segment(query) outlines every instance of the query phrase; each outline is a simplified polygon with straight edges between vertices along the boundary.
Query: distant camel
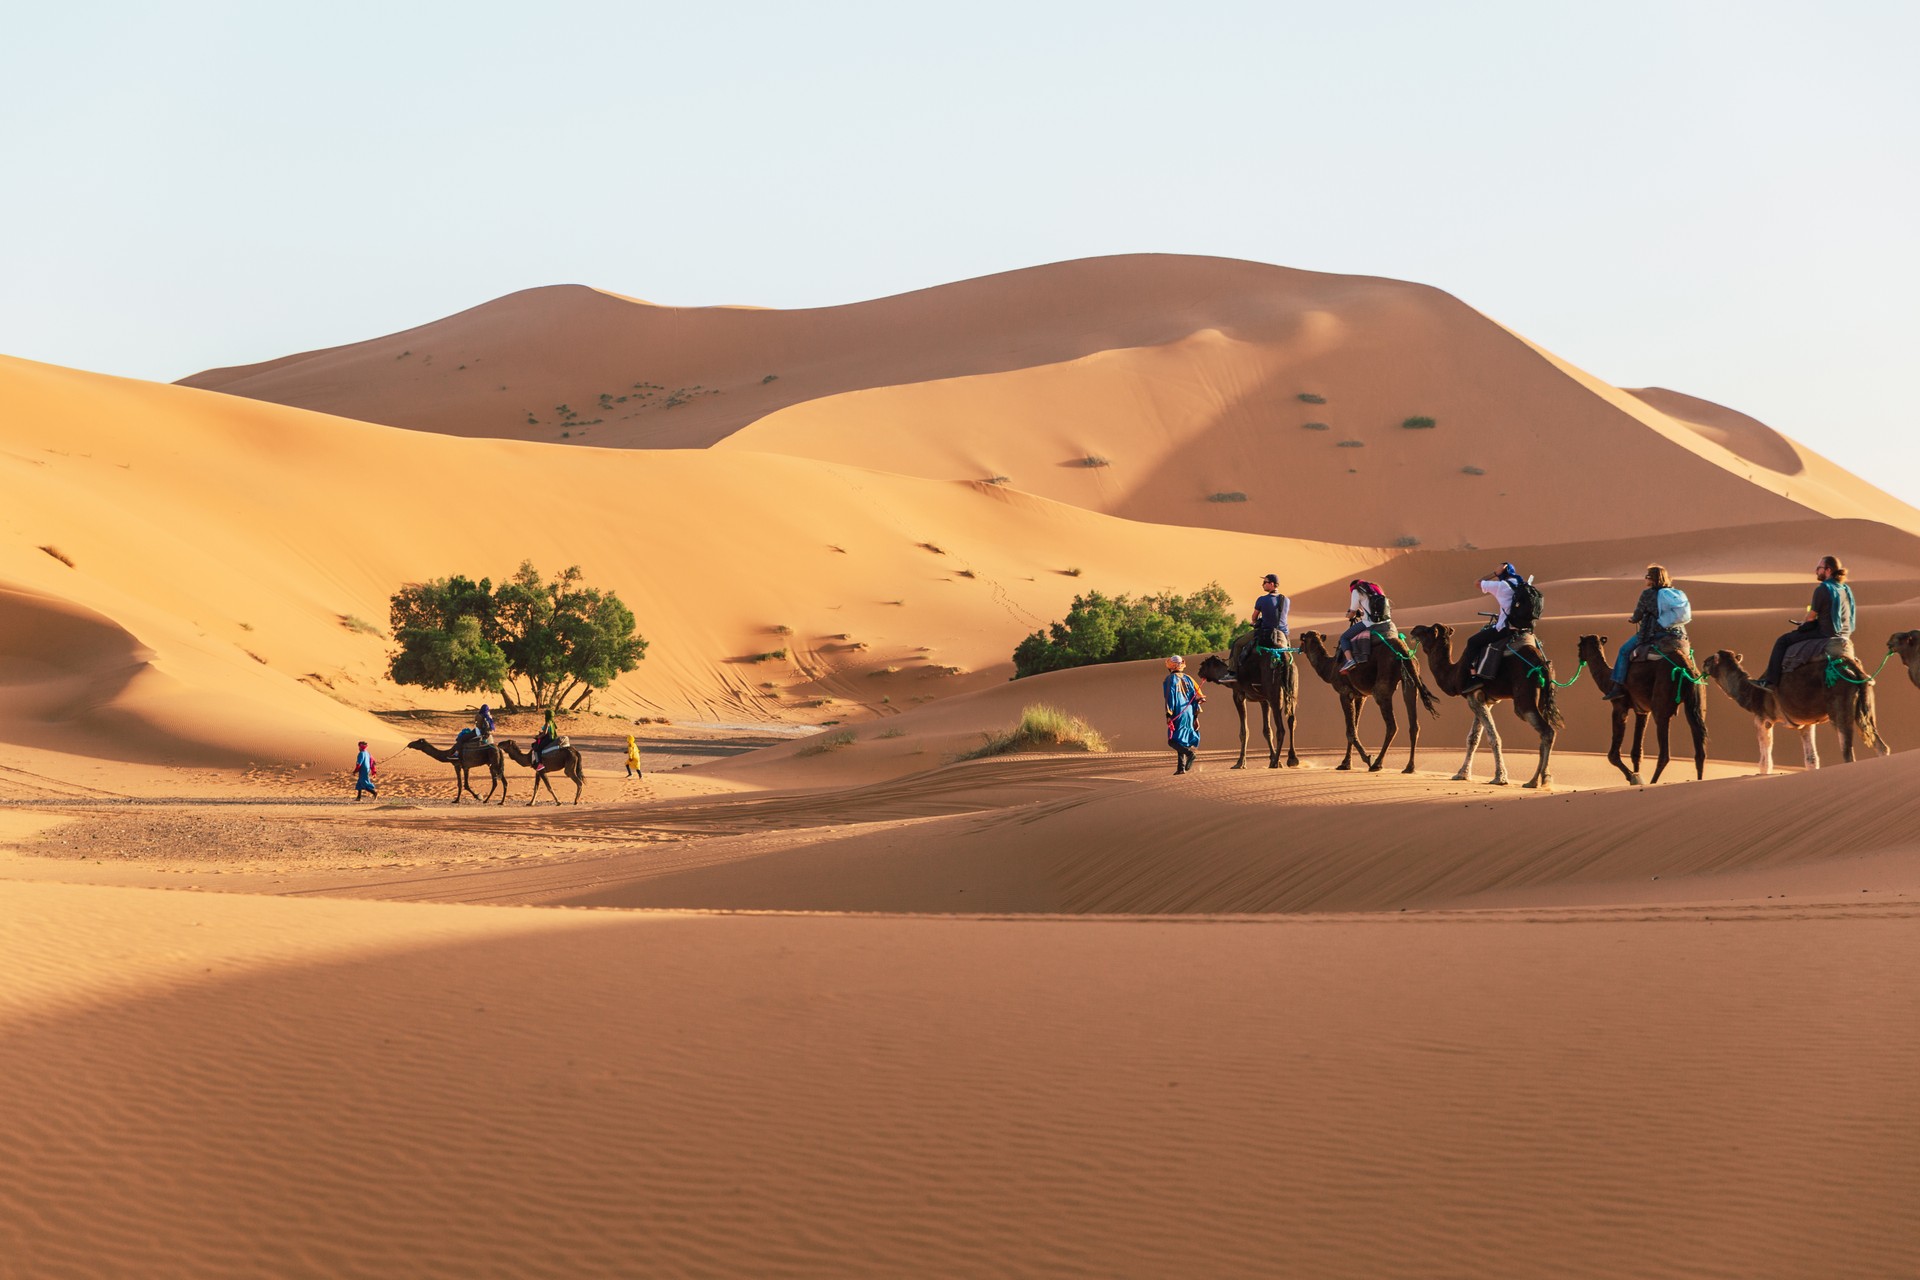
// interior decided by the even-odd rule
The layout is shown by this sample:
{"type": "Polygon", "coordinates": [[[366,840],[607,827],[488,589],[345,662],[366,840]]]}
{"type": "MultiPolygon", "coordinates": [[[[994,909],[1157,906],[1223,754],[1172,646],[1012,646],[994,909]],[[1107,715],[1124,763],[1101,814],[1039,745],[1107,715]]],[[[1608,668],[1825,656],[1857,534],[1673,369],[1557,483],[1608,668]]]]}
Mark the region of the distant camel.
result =
{"type": "Polygon", "coordinates": [[[1345,722],[1347,754],[1335,769],[1349,771],[1355,751],[1370,771],[1380,771],[1398,728],[1392,699],[1396,689],[1400,692],[1410,724],[1409,758],[1403,773],[1414,773],[1419,730],[1417,697],[1431,715],[1438,717],[1438,704],[1424,683],[1410,654],[1404,659],[1394,651],[1399,647],[1375,636],[1370,659],[1342,675],[1337,669],[1336,655],[1327,652],[1325,636],[1309,629],[1299,636],[1300,653],[1322,679],[1332,686],[1340,701],[1345,722]],[[1386,733],[1377,754],[1370,759],[1357,738],[1357,727],[1368,696],[1379,707],[1386,733]]]}
{"type": "MultiPolygon", "coordinates": [[[[1627,668],[1625,699],[1611,699],[1612,735],[1608,758],[1634,786],[1642,785],[1640,767],[1646,720],[1651,713],[1655,720],[1659,753],[1651,781],[1656,785],[1669,761],[1671,720],[1683,707],[1693,736],[1696,778],[1703,778],[1707,737],[1704,688],[1689,659],[1681,658],[1678,664],[1667,660],[1632,661],[1627,668]],[[1634,717],[1631,769],[1622,762],[1620,751],[1629,711],[1634,717]]],[[[1578,638],[1578,655],[1592,672],[1603,693],[1611,693],[1616,686],[1611,674],[1613,667],[1604,650],[1608,637],[1589,634],[1578,638]]]]}
{"type": "MultiPolygon", "coordinates": [[[[1245,768],[1248,736],[1246,702],[1250,692],[1261,708],[1262,730],[1269,747],[1270,768],[1280,768],[1280,747],[1286,747],[1287,767],[1299,766],[1294,733],[1298,693],[1298,670],[1288,655],[1260,651],[1255,662],[1255,679],[1250,683],[1237,680],[1225,687],[1231,688],[1239,721],[1239,756],[1232,769],[1245,768]]],[[[1201,664],[1198,672],[1200,679],[1217,684],[1232,671],[1229,662],[1217,655],[1209,655],[1201,664]]]]}
{"type": "Polygon", "coordinates": [[[1897,654],[1906,665],[1911,681],[1920,689],[1920,631],[1905,631],[1896,633],[1889,638],[1887,646],[1889,652],[1897,654]]]}
{"type": "MultiPolygon", "coordinates": [[[[529,802],[529,808],[536,802],[539,788],[544,785],[557,805],[561,803],[554,792],[550,780],[551,773],[558,767],[577,786],[573,802],[579,804],[584,781],[582,755],[578,748],[568,745],[551,747],[541,754],[545,768],[534,773],[533,795],[529,802]]],[[[514,740],[501,740],[500,745],[517,765],[531,770],[535,762],[531,754],[521,749],[514,740]]]]}
{"type": "Polygon", "coordinates": [[[497,788],[501,794],[500,804],[505,804],[507,787],[502,756],[497,747],[471,738],[449,749],[436,748],[424,739],[418,739],[406,745],[444,763],[450,763],[454,766],[456,781],[455,804],[460,804],[462,791],[484,804],[490,801],[497,788]],[[489,791],[484,799],[474,792],[469,783],[470,772],[477,767],[487,767],[491,780],[489,791]]]}
{"type": "Polygon", "coordinates": [[[1511,699],[1515,714],[1539,734],[1540,744],[1536,772],[1523,786],[1532,790],[1552,785],[1549,768],[1552,746],[1564,720],[1557,706],[1551,665],[1542,654],[1540,667],[1534,668],[1511,654],[1503,654],[1492,679],[1470,693],[1461,693],[1467,677],[1464,660],[1455,661],[1450,647],[1455,628],[1444,623],[1413,627],[1410,636],[1423,650],[1440,693],[1464,698],[1475,718],[1468,735],[1466,758],[1453,780],[1470,781],[1474,756],[1483,735],[1489,740],[1496,765],[1491,785],[1508,785],[1500,739],[1490,710],[1494,703],[1511,699]]]}
{"type": "Polygon", "coordinates": [[[1775,690],[1755,689],[1742,667],[1742,654],[1724,649],[1706,659],[1702,669],[1743,709],[1752,714],[1757,731],[1760,775],[1772,773],[1773,726],[1783,723],[1801,734],[1805,765],[1809,770],[1820,768],[1814,729],[1821,722],[1831,723],[1840,735],[1844,762],[1855,761],[1855,738],[1885,756],[1891,749],[1877,732],[1872,685],[1856,662],[1847,663],[1847,675],[1827,687],[1825,659],[1807,662],[1786,673],[1775,690]]]}

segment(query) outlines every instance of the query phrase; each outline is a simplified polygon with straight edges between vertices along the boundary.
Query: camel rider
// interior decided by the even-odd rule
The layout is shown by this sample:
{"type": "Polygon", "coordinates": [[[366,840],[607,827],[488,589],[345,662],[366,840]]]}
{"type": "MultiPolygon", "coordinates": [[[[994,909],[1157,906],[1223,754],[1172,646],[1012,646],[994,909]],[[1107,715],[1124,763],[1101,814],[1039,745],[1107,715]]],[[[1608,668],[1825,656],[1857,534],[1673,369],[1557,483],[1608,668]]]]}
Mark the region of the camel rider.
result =
{"type": "Polygon", "coordinates": [[[559,734],[553,709],[549,706],[545,712],[545,716],[542,727],[534,741],[532,751],[534,772],[538,773],[544,769],[541,759],[544,752],[558,741],[559,734]]]}
{"type": "Polygon", "coordinates": [[[1336,654],[1340,659],[1339,673],[1344,674],[1354,669],[1358,662],[1354,654],[1354,642],[1358,637],[1368,634],[1375,625],[1389,621],[1389,604],[1384,593],[1376,583],[1358,579],[1350,581],[1350,599],[1347,614],[1350,624],[1340,637],[1336,646],[1336,654]]]}
{"type": "Polygon", "coordinates": [[[1670,640],[1686,641],[1686,630],[1684,621],[1668,626],[1661,622],[1661,595],[1663,591],[1672,592],[1671,576],[1662,565],[1648,565],[1646,572],[1646,585],[1640,595],[1630,619],[1638,628],[1635,634],[1622,643],[1616,655],[1612,673],[1613,687],[1603,698],[1617,700],[1627,696],[1626,677],[1633,654],[1642,644],[1670,640]]]}
{"type": "Polygon", "coordinates": [[[1168,744],[1176,753],[1176,774],[1184,774],[1194,769],[1195,750],[1200,741],[1196,718],[1203,708],[1205,697],[1192,677],[1186,673],[1184,656],[1174,655],[1165,659],[1168,672],[1163,682],[1163,699],[1167,716],[1168,744]]]}
{"type": "Polygon", "coordinates": [[[1262,578],[1262,594],[1256,598],[1250,620],[1253,626],[1251,634],[1235,640],[1231,650],[1231,666],[1235,674],[1244,674],[1253,645],[1268,649],[1284,648],[1288,634],[1290,599],[1279,592],[1277,575],[1270,573],[1262,578]]]}
{"type": "Polygon", "coordinates": [[[1467,640],[1462,660],[1466,678],[1463,682],[1462,692],[1470,692],[1486,682],[1486,678],[1478,674],[1482,659],[1490,647],[1511,638],[1510,622],[1516,597],[1515,584],[1525,582],[1511,563],[1504,563],[1495,573],[1479,581],[1478,590],[1493,597],[1498,609],[1486,626],[1467,640]]]}
{"type": "Polygon", "coordinates": [[[474,727],[482,744],[492,744],[495,727],[495,722],[489,703],[483,703],[475,714],[474,727]]]}
{"type": "Polygon", "coordinates": [[[1796,627],[1775,641],[1765,674],[1751,683],[1765,689],[1778,688],[1785,654],[1793,644],[1811,637],[1833,638],[1850,636],[1855,626],[1856,610],[1852,587],[1846,583],[1847,571],[1835,556],[1827,555],[1816,566],[1816,586],[1804,619],[1794,619],[1796,627]]]}

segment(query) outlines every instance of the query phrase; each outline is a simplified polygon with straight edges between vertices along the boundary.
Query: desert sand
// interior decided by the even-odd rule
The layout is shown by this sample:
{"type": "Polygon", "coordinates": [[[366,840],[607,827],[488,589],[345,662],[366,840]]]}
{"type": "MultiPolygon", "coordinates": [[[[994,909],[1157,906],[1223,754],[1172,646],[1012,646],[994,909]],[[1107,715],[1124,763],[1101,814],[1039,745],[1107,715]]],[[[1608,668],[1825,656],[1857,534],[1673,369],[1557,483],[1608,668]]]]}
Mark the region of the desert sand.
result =
{"type": "MultiPolygon", "coordinates": [[[[159,385],[0,357],[0,458],[10,497],[0,558],[0,1194],[0,1275],[760,1275],[1901,1276],[1920,1254],[1920,996],[1920,845],[1914,834],[1920,679],[1891,661],[1872,688],[1889,754],[1842,765],[1829,727],[1814,772],[1784,731],[1763,779],[1752,719],[1712,687],[1704,780],[1680,721],[1662,783],[1632,788],[1606,759],[1607,709],[1573,653],[1583,633],[1623,638],[1644,565],[1663,562],[1693,600],[1696,649],[1740,651],[1755,672],[1827,552],[1850,566],[1869,671],[1891,632],[1920,627],[1920,512],[1741,412],[1663,388],[1613,388],[1434,288],[1213,259],[1143,256],[1064,263],[817,311],[660,307],[577,285],[527,291],[391,336],[159,385]],[[1243,611],[1269,568],[1293,597],[1295,629],[1338,630],[1352,576],[1386,584],[1400,624],[1476,625],[1475,580],[1505,559],[1538,576],[1564,725],[1544,792],[1458,779],[1469,716],[1456,698],[1401,732],[1381,772],[1341,771],[1342,721],[1330,689],[1303,672],[1297,769],[1268,770],[1258,730],[1240,771],[1231,693],[1210,689],[1199,774],[1173,776],[1152,661],[1010,680],[1012,647],[1083,593],[1227,588],[1243,611]],[[530,775],[510,766],[504,805],[454,804],[450,771],[404,745],[449,740],[477,698],[393,684],[386,600],[402,583],[455,573],[501,578],[525,558],[619,592],[651,644],[645,661],[566,722],[587,763],[581,804],[528,806],[530,775]],[[1040,701],[1083,717],[1112,749],[958,758],[1040,701]],[[354,806],[344,777],[360,738],[381,762],[379,801],[354,806]],[[641,742],[644,776],[624,776],[625,735],[641,742]]],[[[1532,771],[1535,737],[1496,711],[1515,782],[1532,771]]]]}

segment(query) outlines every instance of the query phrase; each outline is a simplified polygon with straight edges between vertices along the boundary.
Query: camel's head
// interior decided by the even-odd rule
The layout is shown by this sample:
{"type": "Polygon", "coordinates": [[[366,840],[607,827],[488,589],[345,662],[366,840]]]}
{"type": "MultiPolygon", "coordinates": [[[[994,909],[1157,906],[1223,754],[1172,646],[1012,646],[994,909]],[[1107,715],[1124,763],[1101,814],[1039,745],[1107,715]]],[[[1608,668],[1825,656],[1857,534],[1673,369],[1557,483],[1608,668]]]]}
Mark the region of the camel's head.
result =
{"type": "Polygon", "coordinates": [[[1306,630],[1298,634],[1298,646],[1305,651],[1310,641],[1316,649],[1324,651],[1326,647],[1326,637],[1321,633],[1315,630],[1306,630]]]}
{"type": "Polygon", "coordinates": [[[1438,644],[1450,644],[1454,633],[1454,628],[1447,624],[1423,624],[1413,627],[1408,634],[1414,641],[1424,646],[1430,646],[1438,644]]]}
{"type": "Polygon", "coordinates": [[[1605,646],[1609,641],[1609,637],[1605,635],[1586,634],[1579,637],[1576,646],[1577,651],[1584,653],[1605,646]]]}
{"type": "Polygon", "coordinates": [[[1920,629],[1894,633],[1888,640],[1887,647],[1890,652],[1898,653],[1906,660],[1910,661],[1920,654],[1920,629]]]}
{"type": "Polygon", "coordinates": [[[431,750],[431,744],[426,741],[423,737],[412,741],[407,744],[408,749],[425,750],[431,750]]]}
{"type": "Polygon", "coordinates": [[[1221,677],[1230,673],[1231,668],[1225,659],[1218,655],[1208,655],[1199,665],[1196,673],[1199,679],[1217,684],[1221,677]]]}
{"type": "Polygon", "coordinates": [[[1740,670],[1743,662],[1743,655],[1736,651],[1724,649],[1703,659],[1702,670],[1709,678],[1717,678],[1723,674],[1740,670]]]}

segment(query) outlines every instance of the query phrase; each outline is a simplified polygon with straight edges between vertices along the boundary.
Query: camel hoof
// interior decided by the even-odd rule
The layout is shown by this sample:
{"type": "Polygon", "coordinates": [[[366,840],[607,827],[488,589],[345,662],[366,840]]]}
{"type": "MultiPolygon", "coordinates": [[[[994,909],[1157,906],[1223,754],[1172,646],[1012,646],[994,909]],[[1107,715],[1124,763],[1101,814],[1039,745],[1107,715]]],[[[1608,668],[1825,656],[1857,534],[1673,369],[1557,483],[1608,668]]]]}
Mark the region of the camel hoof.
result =
{"type": "Polygon", "coordinates": [[[1375,773],[1382,771],[1383,767],[1383,762],[1375,762],[1370,766],[1368,772],[1375,773]]]}
{"type": "Polygon", "coordinates": [[[1628,784],[1632,786],[1640,786],[1644,785],[1641,777],[1637,772],[1628,776],[1628,784]]]}
{"type": "Polygon", "coordinates": [[[1509,782],[1505,777],[1490,779],[1486,785],[1493,786],[1508,786],[1509,782]]]}
{"type": "Polygon", "coordinates": [[[1463,782],[1472,780],[1469,774],[1464,770],[1453,775],[1452,781],[1463,782]]]}
{"type": "Polygon", "coordinates": [[[1401,771],[1403,774],[1410,775],[1416,772],[1415,766],[1411,763],[1401,771]]]}
{"type": "Polygon", "coordinates": [[[1350,771],[1351,767],[1350,762],[1344,762],[1335,767],[1335,771],[1350,771]]]}
{"type": "Polygon", "coordinates": [[[1229,768],[1235,770],[1240,770],[1246,767],[1243,761],[1242,763],[1237,763],[1229,768]]]}

